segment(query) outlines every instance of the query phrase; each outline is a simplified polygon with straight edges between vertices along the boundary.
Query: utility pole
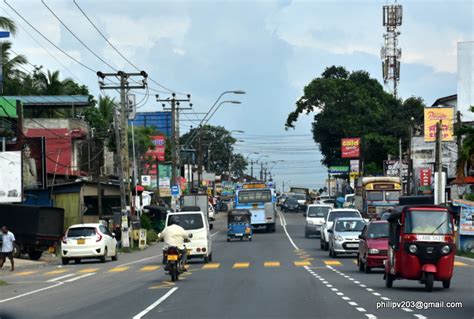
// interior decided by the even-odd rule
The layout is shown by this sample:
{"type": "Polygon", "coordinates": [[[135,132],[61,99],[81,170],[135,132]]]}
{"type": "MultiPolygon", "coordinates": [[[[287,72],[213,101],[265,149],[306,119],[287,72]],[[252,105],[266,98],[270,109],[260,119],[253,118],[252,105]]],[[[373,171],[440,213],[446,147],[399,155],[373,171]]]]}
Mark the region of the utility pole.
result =
{"type": "Polygon", "coordinates": [[[199,130],[198,135],[199,138],[198,143],[198,161],[197,159],[198,165],[198,190],[199,190],[201,186],[202,172],[202,164],[203,160],[202,147],[202,130],[199,130]]]}
{"type": "Polygon", "coordinates": [[[251,160],[251,172],[250,176],[251,174],[251,179],[253,179],[253,165],[255,162],[251,160]]]}
{"type": "MultiPolygon", "coordinates": [[[[456,141],[457,145],[457,149],[458,159],[462,151],[462,136],[459,134],[457,134],[457,138],[456,141]]],[[[456,132],[457,132],[461,129],[462,125],[461,116],[461,112],[459,111],[457,111],[456,116],[457,120],[456,121],[456,132]]]]}
{"type": "Polygon", "coordinates": [[[437,178],[435,182],[437,186],[436,189],[437,191],[435,195],[435,204],[442,204],[443,198],[444,190],[442,186],[443,185],[442,172],[442,123],[443,122],[439,121],[436,126],[436,151],[435,168],[435,172],[437,172],[437,178]]]}
{"type": "Polygon", "coordinates": [[[263,166],[263,162],[261,162],[260,177],[260,181],[263,181],[263,173],[264,167],[263,166]]]}
{"type": "Polygon", "coordinates": [[[402,191],[403,189],[403,164],[402,147],[402,141],[400,137],[399,139],[399,172],[400,184],[402,187],[402,191]]]}
{"type": "Polygon", "coordinates": [[[407,181],[408,179],[407,188],[407,194],[411,196],[414,188],[414,183],[412,188],[413,170],[412,149],[413,129],[413,118],[412,118],[410,123],[409,130],[408,152],[408,176],[407,181]]]}
{"type": "Polygon", "coordinates": [[[175,93],[172,93],[172,98],[162,99],[159,98],[159,95],[156,95],[156,101],[162,103],[163,108],[167,105],[164,103],[169,103],[172,108],[163,110],[170,110],[172,118],[172,136],[171,140],[172,150],[172,176],[171,185],[175,186],[177,182],[177,172],[180,168],[180,157],[179,124],[179,110],[188,110],[192,108],[191,102],[189,108],[184,108],[180,107],[180,102],[190,102],[190,94],[188,94],[186,99],[177,99],[175,93]]]}
{"type": "Polygon", "coordinates": [[[114,124],[116,143],[116,149],[117,149],[116,153],[115,160],[117,164],[117,174],[119,179],[120,187],[120,195],[121,209],[123,213],[126,209],[126,202],[125,183],[124,179],[123,168],[122,157],[120,153],[121,137],[121,132],[119,120],[118,116],[118,112],[114,107],[113,111],[114,119],[114,124]]]}
{"type": "Polygon", "coordinates": [[[131,201],[130,190],[130,168],[128,142],[128,114],[127,101],[126,97],[129,90],[134,89],[145,89],[147,85],[147,74],[144,70],[138,73],[128,73],[121,71],[114,73],[105,73],[98,71],[97,75],[99,78],[99,86],[101,90],[120,90],[120,126],[118,124],[118,118],[115,119],[117,148],[117,158],[121,160],[118,161],[121,192],[121,208],[122,212],[126,212],[127,200],[127,195],[131,201]],[[114,78],[115,80],[119,79],[119,86],[115,85],[110,79],[108,84],[104,83],[107,78],[114,78]],[[133,80],[136,84],[131,86],[129,80],[130,79],[135,77],[140,77],[142,81],[133,80]],[[120,127],[119,132],[116,128],[120,127]]]}

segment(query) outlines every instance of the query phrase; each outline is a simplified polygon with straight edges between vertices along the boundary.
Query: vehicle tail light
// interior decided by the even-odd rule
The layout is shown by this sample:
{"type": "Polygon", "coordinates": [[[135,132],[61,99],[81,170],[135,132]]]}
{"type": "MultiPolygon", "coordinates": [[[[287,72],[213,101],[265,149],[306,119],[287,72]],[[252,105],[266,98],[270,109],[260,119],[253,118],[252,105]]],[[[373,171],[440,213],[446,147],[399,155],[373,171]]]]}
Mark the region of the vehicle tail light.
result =
{"type": "Polygon", "coordinates": [[[202,252],[206,252],[206,248],[202,248],[202,250],[201,248],[202,252]]]}
{"type": "Polygon", "coordinates": [[[454,236],[450,235],[446,235],[445,238],[445,242],[448,243],[454,243],[454,236]]]}
{"type": "Polygon", "coordinates": [[[201,248],[197,248],[196,251],[199,252],[201,251],[201,248]]]}
{"type": "Polygon", "coordinates": [[[415,241],[416,241],[417,237],[416,234],[405,234],[404,236],[404,240],[408,242],[415,241]]]}
{"type": "Polygon", "coordinates": [[[102,239],[102,235],[101,234],[97,232],[96,238],[96,242],[100,242],[102,239]]]}

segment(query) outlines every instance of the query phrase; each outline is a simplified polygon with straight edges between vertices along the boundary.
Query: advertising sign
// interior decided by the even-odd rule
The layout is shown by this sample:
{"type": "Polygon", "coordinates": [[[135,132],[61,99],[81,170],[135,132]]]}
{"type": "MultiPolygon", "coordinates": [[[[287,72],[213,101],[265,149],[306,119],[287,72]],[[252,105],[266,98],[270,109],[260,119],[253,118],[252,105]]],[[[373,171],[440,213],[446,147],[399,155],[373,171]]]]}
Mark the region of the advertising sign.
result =
{"type": "Polygon", "coordinates": [[[20,151],[12,151],[10,152],[0,152],[0,172],[2,172],[2,177],[0,181],[0,203],[21,202],[22,200],[22,155],[20,151]]]}
{"type": "Polygon", "coordinates": [[[439,121],[442,121],[442,131],[441,135],[442,141],[453,141],[454,137],[454,108],[443,108],[431,107],[424,109],[424,132],[425,142],[434,142],[436,139],[436,126],[439,121]]]}
{"type": "Polygon", "coordinates": [[[170,182],[170,178],[159,178],[159,186],[160,190],[162,188],[170,188],[171,186],[170,182]]]}
{"type": "Polygon", "coordinates": [[[359,171],[359,160],[350,160],[350,170],[351,174],[353,172],[358,173],[359,171]]]}
{"type": "Polygon", "coordinates": [[[424,169],[420,169],[420,187],[431,187],[432,181],[432,173],[430,168],[422,168],[424,169]]]}
{"type": "Polygon", "coordinates": [[[151,176],[149,175],[142,175],[141,178],[141,185],[144,186],[151,186],[151,176]]]}
{"type": "Polygon", "coordinates": [[[332,174],[341,174],[349,172],[349,166],[330,166],[328,169],[329,173],[332,174]]]}
{"type": "MultiPolygon", "coordinates": [[[[400,175],[400,167],[399,160],[384,160],[384,168],[385,176],[399,177],[400,175]]],[[[402,164],[402,178],[404,183],[406,183],[408,176],[408,161],[403,159],[402,164]]]]}
{"type": "Polygon", "coordinates": [[[360,138],[345,138],[341,140],[341,157],[344,158],[358,158],[360,155],[360,138]]]}
{"type": "Polygon", "coordinates": [[[164,161],[165,159],[165,154],[166,140],[165,136],[161,135],[157,135],[159,136],[151,136],[152,143],[154,144],[155,148],[156,149],[151,149],[146,152],[145,156],[147,160],[158,161],[164,161]]]}
{"type": "Polygon", "coordinates": [[[169,188],[160,188],[159,191],[160,197],[171,197],[171,189],[169,188]]]}
{"type": "Polygon", "coordinates": [[[459,244],[458,249],[462,251],[470,252],[474,252],[474,202],[463,200],[454,200],[453,204],[460,207],[459,222],[459,244]]]}

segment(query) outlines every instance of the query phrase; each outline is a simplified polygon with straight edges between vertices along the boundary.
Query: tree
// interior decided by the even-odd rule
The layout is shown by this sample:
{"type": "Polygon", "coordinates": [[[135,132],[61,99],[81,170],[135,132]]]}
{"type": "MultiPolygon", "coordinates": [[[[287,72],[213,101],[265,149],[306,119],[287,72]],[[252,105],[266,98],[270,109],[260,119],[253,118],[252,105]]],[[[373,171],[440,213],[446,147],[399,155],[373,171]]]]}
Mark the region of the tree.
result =
{"type": "Polygon", "coordinates": [[[13,20],[10,19],[6,17],[0,17],[0,29],[3,29],[8,31],[13,35],[15,35],[17,30],[17,28],[13,20]]]}
{"type": "MultiPolygon", "coordinates": [[[[228,172],[229,168],[229,160],[231,160],[231,168],[233,176],[241,176],[247,165],[247,163],[245,159],[237,154],[234,154],[233,146],[236,141],[224,127],[218,126],[205,125],[201,129],[201,136],[203,156],[203,165],[208,171],[212,171],[219,175],[228,172]]],[[[180,140],[182,145],[186,144],[192,135],[196,134],[199,129],[197,128],[193,128],[187,133],[181,136],[180,140]]],[[[199,150],[199,136],[194,139],[191,145],[192,149],[199,150]]]]}
{"type": "Polygon", "coordinates": [[[285,126],[292,129],[300,114],[316,112],[312,126],[313,138],[319,145],[323,156],[322,163],[327,166],[341,164],[347,164],[347,160],[341,159],[341,139],[351,137],[362,137],[362,151],[366,166],[370,171],[365,173],[374,174],[381,173],[383,160],[387,158],[387,154],[398,154],[398,141],[400,137],[406,145],[408,139],[409,119],[413,117],[413,123],[421,126],[423,118],[423,99],[413,97],[403,102],[384,92],[382,85],[365,71],[348,72],[345,68],[333,66],[326,69],[319,78],[312,80],[304,89],[304,94],[296,103],[296,110],[289,114],[285,126]]]}
{"type": "MultiPolygon", "coordinates": [[[[474,170],[474,161],[472,160],[474,157],[474,127],[467,125],[462,125],[455,131],[455,135],[462,138],[461,152],[458,156],[456,171],[457,182],[463,183],[466,176],[470,171],[474,170]]],[[[471,106],[470,110],[474,113],[474,106],[471,106]]]]}

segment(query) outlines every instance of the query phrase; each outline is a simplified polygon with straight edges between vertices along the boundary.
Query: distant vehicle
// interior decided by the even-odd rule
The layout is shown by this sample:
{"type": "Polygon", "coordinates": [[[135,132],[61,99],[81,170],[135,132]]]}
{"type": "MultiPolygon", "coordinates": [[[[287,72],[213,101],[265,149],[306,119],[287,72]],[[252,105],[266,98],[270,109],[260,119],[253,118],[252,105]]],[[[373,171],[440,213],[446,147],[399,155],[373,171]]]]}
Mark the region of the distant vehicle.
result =
{"type": "Polygon", "coordinates": [[[67,231],[62,241],[61,251],[62,263],[64,265],[68,264],[71,259],[78,263],[83,259],[100,259],[101,262],[105,262],[107,257],[111,257],[112,260],[117,260],[118,255],[117,246],[117,242],[114,234],[109,231],[102,223],[91,223],[87,224],[79,224],[70,226],[67,231]]]}
{"type": "Polygon", "coordinates": [[[361,218],[357,217],[348,218],[348,217],[335,218],[332,228],[328,229],[329,239],[328,237],[329,249],[329,256],[336,257],[340,254],[354,254],[358,253],[359,245],[359,237],[365,225],[365,221],[361,218]]]}
{"type": "Polygon", "coordinates": [[[227,228],[228,230],[227,235],[227,239],[228,243],[231,239],[237,238],[241,240],[245,238],[251,241],[253,233],[252,234],[251,219],[251,212],[248,210],[231,210],[228,214],[228,221],[227,228]]]}
{"type": "Polygon", "coordinates": [[[213,206],[209,203],[209,220],[214,221],[215,219],[215,210],[213,206]]]}
{"type": "Polygon", "coordinates": [[[210,235],[210,231],[213,227],[212,224],[209,224],[207,216],[202,211],[184,212],[171,213],[167,215],[166,226],[170,225],[170,219],[175,219],[178,225],[184,228],[188,234],[192,234],[192,239],[190,243],[186,244],[186,247],[188,251],[187,256],[188,259],[201,258],[207,263],[212,260],[212,241],[210,235]]]}
{"type": "Polygon", "coordinates": [[[331,205],[315,204],[310,204],[307,208],[305,215],[306,219],[305,228],[305,237],[307,238],[311,235],[316,235],[320,236],[321,225],[323,224],[325,218],[329,212],[333,208],[331,205]]]}
{"type": "Polygon", "coordinates": [[[192,194],[188,195],[183,195],[182,200],[181,206],[189,206],[200,207],[199,211],[201,211],[205,214],[208,219],[209,217],[209,204],[210,204],[208,195],[206,194],[192,194]]]}
{"type": "Polygon", "coordinates": [[[349,194],[345,195],[345,200],[343,206],[345,208],[353,208],[354,206],[355,194],[349,194]]]}
{"type": "Polygon", "coordinates": [[[275,232],[276,228],[276,201],[275,190],[264,183],[244,183],[241,188],[236,190],[235,201],[235,209],[248,209],[252,213],[251,220],[252,227],[265,227],[268,232],[275,232]]]}
{"type": "Polygon", "coordinates": [[[289,195],[288,193],[288,198],[292,198],[298,201],[299,204],[304,205],[306,204],[307,200],[307,199],[306,195],[299,193],[290,193],[289,195]]]}
{"type": "Polygon", "coordinates": [[[328,234],[328,230],[332,228],[335,219],[338,218],[351,217],[362,218],[362,217],[359,211],[355,209],[339,208],[341,209],[332,209],[327,215],[321,227],[320,234],[320,245],[321,249],[325,250],[329,250],[329,245],[328,241],[329,237],[328,234]]]}
{"type": "Polygon", "coordinates": [[[360,236],[358,256],[357,260],[360,271],[370,272],[372,268],[384,268],[384,262],[387,258],[388,244],[388,222],[385,220],[374,220],[367,224],[364,228],[360,236]]]}
{"type": "Polygon", "coordinates": [[[309,196],[310,192],[309,188],[299,187],[290,187],[290,191],[288,192],[295,194],[301,194],[305,196],[305,200],[309,199],[309,196]]]}
{"type": "Polygon", "coordinates": [[[4,225],[8,226],[9,230],[14,233],[16,239],[13,252],[13,257],[17,258],[23,253],[27,253],[32,260],[36,260],[40,259],[44,251],[50,249],[54,250],[58,247],[64,232],[64,209],[60,208],[25,205],[20,205],[0,204],[0,227],[4,225]]]}
{"type": "Polygon", "coordinates": [[[291,197],[287,197],[281,206],[281,210],[286,213],[291,212],[296,212],[300,211],[300,209],[301,205],[299,204],[297,200],[291,197]]]}
{"type": "Polygon", "coordinates": [[[325,199],[321,199],[317,202],[320,204],[325,205],[331,205],[334,209],[336,201],[336,200],[332,198],[329,198],[325,199]]]}
{"type": "Polygon", "coordinates": [[[399,177],[390,177],[380,176],[378,177],[365,177],[359,178],[354,201],[354,207],[360,211],[365,218],[374,219],[380,214],[380,212],[389,208],[393,208],[399,204],[399,198],[402,190],[399,177]]]}

